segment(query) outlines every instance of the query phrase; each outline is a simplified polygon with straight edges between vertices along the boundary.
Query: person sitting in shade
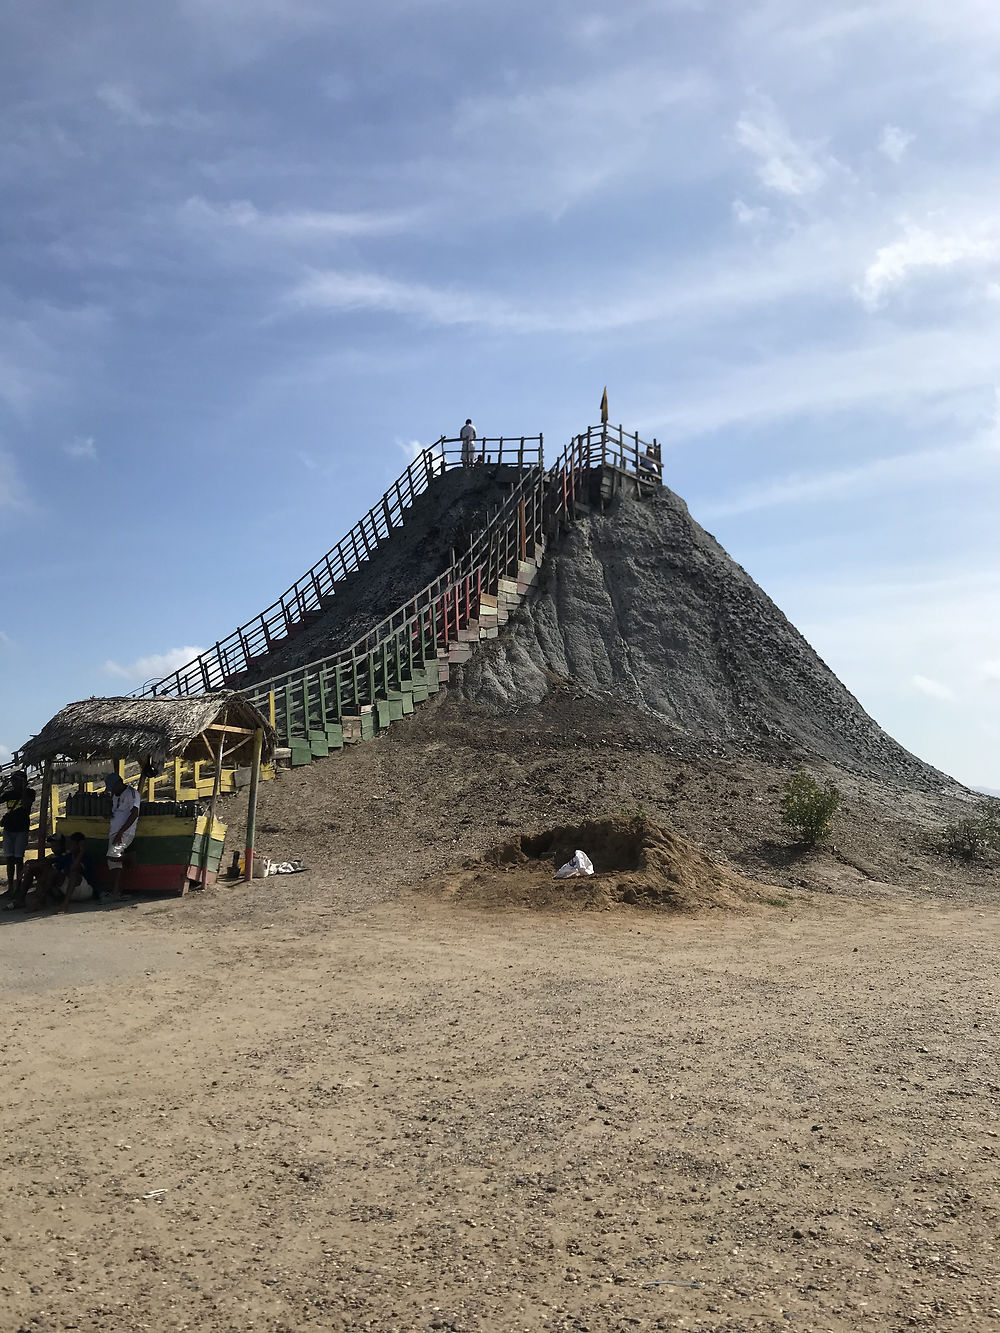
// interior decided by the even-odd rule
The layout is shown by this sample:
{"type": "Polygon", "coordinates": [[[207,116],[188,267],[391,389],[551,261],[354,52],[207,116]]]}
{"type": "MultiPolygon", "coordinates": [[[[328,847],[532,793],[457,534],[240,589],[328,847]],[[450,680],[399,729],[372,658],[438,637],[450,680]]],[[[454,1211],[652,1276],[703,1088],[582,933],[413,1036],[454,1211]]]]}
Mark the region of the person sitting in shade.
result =
{"type": "Polygon", "coordinates": [[[461,451],[462,467],[472,467],[475,462],[475,445],[477,434],[471,419],[467,419],[460,432],[460,437],[462,442],[461,451]]]}
{"type": "Polygon", "coordinates": [[[92,869],[90,859],[86,851],[86,838],[82,832],[74,832],[68,837],[68,851],[56,859],[56,873],[58,877],[51,892],[57,898],[61,895],[61,912],[65,913],[70,903],[86,901],[99,896],[92,882],[92,869]]]}
{"type": "Polygon", "coordinates": [[[120,883],[123,861],[123,857],[135,838],[140,807],[140,799],[138,791],[124,782],[119,774],[108,774],[105,779],[105,787],[112,797],[112,813],[109,828],[109,839],[107,855],[107,864],[110,874],[111,896],[114,901],[120,901],[122,896],[120,883]]]}
{"type": "Polygon", "coordinates": [[[44,906],[48,899],[48,892],[57,872],[57,862],[66,850],[66,838],[59,834],[49,834],[46,838],[47,854],[41,859],[30,861],[25,865],[20,887],[11,902],[5,904],[7,910],[27,907],[27,895],[34,889],[33,907],[38,908],[44,906]]]}

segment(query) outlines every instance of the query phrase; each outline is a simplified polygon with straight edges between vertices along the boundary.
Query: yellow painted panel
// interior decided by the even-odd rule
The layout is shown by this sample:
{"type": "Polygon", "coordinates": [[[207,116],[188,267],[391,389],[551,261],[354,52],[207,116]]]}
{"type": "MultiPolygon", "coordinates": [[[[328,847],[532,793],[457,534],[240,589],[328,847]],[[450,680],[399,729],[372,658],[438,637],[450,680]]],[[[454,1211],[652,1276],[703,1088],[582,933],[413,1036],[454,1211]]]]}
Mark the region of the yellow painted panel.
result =
{"type": "MultiPolygon", "coordinates": [[[[204,815],[197,817],[176,817],[168,815],[140,816],[138,831],[144,837],[170,836],[175,837],[189,830],[193,836],[206,832],[209,818],[204,815]]],[[[108,819],[97,816],[70,816],[59,819],[59,831],[67,834],[78,831],[89,837],[99,839],[108,837],[108,819]]],[[[220,820],[214,820],[211,835],[221,840],[225,838],[226,826],[220,820]]]]}

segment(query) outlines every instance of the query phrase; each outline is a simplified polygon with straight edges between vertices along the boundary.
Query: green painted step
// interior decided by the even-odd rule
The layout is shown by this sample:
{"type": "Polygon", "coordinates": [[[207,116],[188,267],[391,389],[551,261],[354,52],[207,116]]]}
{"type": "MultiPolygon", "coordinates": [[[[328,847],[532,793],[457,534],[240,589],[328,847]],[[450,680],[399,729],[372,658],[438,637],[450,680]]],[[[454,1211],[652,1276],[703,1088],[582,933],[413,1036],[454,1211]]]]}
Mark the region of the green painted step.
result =
{"type": "Polygon", "coordinates": [[[288,743],[291,750],[290,763],[292,767],[308,765],[312,760],[312,748],[309,741],[296,738],[291,738],[288,743]]]}

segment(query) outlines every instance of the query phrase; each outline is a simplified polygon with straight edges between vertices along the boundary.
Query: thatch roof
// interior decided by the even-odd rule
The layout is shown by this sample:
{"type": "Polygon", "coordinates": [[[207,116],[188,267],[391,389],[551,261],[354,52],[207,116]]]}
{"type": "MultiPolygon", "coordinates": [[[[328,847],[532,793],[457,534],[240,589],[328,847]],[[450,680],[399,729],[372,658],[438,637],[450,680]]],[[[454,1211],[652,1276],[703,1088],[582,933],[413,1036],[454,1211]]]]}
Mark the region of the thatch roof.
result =
{"type": "MultiPolygon", "coordinates": [[[[24,762],[38,765],[47,758],[88,759],[167,759],[185,755],[208,726],[225,721],[229,726],[264,731],[263,760],[272,758],[276,737],[273,729],[252,703],[236,691],[221,691],[184,697],[118,698],[94,697],[67,705],[19,750],[24,762]]],[[[253,738],[234,733],[227,741],[227,762],[234,764],[249,762],[253,738]]],[[[206,759],[204,743],[191,749],[192,757],[206,759]]]]}

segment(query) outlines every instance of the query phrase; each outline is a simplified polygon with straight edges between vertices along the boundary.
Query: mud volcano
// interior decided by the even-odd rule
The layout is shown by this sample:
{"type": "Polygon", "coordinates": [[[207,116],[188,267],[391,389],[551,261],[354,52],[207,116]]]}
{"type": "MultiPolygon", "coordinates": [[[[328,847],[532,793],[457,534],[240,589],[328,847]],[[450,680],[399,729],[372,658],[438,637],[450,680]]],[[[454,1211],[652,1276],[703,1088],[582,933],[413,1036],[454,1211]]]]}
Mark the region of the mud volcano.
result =
{"type": "Polygon", "coordinates": [[[500,715],[542,703],[557,680],[591,696],[595,716],[624,704],[647,721],[695,742],[704,754],[752,755],[781,765],[812,757],[882,781],[939,792],[957,784],[902,748],[878,726],[752,578],[691,517],[683,500],[666,489],[644,500],[622,497],[580,519],[549,552],[532,595],[500,639],[487,645],[463,668],[459,685],[465,697],[500,715]]]}

